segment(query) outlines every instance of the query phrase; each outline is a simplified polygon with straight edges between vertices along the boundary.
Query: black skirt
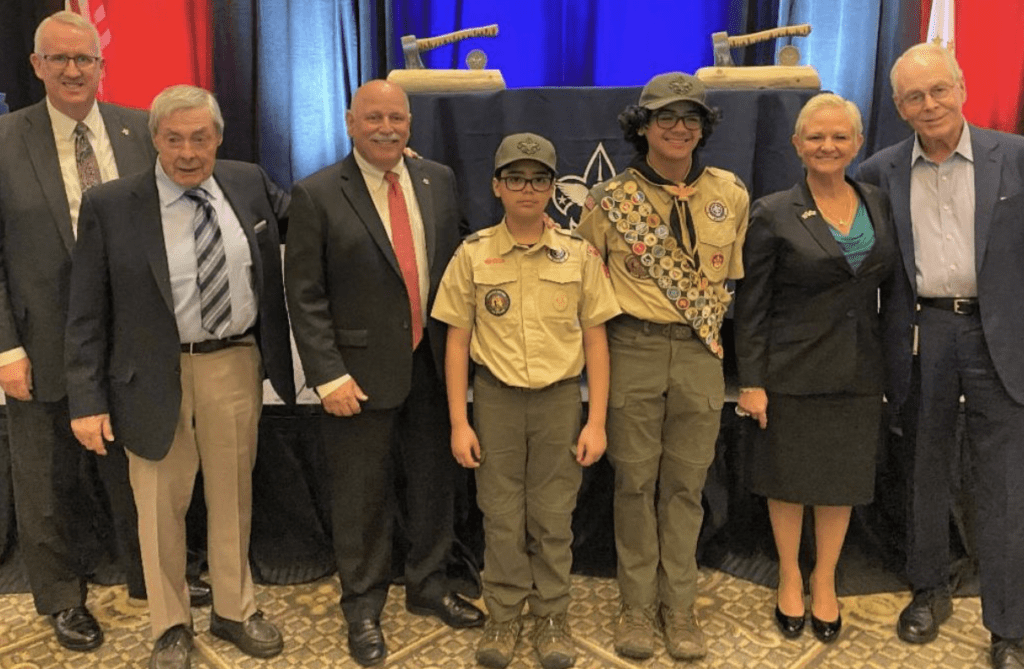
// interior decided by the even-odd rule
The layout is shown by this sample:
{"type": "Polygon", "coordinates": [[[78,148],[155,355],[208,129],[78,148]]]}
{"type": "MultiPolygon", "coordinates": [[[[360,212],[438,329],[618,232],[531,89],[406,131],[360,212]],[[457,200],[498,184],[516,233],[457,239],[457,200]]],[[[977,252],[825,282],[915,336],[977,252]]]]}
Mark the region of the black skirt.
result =
{"type": "Polygon", "coordinates": [[[756,427],[750,476],[752,491],[772,499],[809,505],[840,506],[865,504],[873,501],[876,454],[881,434],[882,399],[880,395],[861,395],[839,394],[796,396],[768,392],[768,427],[763,431],[756,427]]]}

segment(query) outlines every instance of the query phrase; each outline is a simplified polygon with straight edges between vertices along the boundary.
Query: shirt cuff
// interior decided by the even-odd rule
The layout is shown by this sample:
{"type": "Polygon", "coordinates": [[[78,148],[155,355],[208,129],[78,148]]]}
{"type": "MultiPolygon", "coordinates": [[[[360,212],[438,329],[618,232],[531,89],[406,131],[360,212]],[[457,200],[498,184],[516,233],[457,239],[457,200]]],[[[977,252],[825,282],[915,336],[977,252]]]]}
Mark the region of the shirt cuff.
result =
{"type": "Polygon", "coordinates": [[[762,391],[766,390],[762,387],[740,387],[740,393],[753,392],[758,391],[762,391]]]}
{"type": "Polygon", "coordinates": [[[23,347],[18,347],[1,353],[0,354],[0,366],[4,366],[28,357],[27,353],[23,347]]]}
{"type": "Polygon", "coordinates": [[[351,374],[346,374],[341,377],[318,386],[315,389],[319,397],[322,399],[352,379],[351,374]]]}

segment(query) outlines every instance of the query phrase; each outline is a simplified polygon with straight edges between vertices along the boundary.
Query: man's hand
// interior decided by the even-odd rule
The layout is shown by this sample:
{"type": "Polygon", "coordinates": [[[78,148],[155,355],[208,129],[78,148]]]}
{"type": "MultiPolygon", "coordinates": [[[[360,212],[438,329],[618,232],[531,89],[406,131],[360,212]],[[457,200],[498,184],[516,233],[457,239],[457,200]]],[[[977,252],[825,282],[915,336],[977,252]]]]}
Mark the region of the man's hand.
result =
{"type": "Polygon", "coordinates": [[[421,159],[422,157],[418,152],[407,146],[403,150],[404,156],[411,159],[421,159]]]}
{"type": "Polygon", "coordinates": [[[105,446],[105,442],[112,442],[114,438],[109,413],[94,415],[71,419],[71,427],[75,436],[84,447],[100,455],[108,455],[105,446]]]}
{"type": "Polygon", "coordinates": [[[749,414],[751,418],[757,420],[762,430],[767,428],[767,411],[768,399],[765,390],[761,389],[752,389],[741,392],[738,399],[738,407],[749,414]]]}
{"type": "Polygon", "coordinates": [[[27,356],[0,367],[0,386],[6,395],[15,399],[23,401],[32,401],[32,388],[31,363],[27,356]]]}
{"type": "Polygon", "coordinates": [[[588,422],[582,429],[577,443],[576,460],[581,466],[588,467],[598,461],[603,455],[606,449],[607,442],[605,429],[593,426],[588,422]]]}
{"type": "Polygon", "coordinates": [[[452,427],[451,446],[453,455],[458,463],[463,467],[472,469],[479,468],[481,461],[481,449],[477,435],[469,423],[452,427]]]}
{"type": "Polygon", "coordinates": [[[345,417],[350,417],[361,412],[361,402],[369,399],[353,378],[349,380],[323,398],[322,403],[324,410],[333,415],[345,417]]]}

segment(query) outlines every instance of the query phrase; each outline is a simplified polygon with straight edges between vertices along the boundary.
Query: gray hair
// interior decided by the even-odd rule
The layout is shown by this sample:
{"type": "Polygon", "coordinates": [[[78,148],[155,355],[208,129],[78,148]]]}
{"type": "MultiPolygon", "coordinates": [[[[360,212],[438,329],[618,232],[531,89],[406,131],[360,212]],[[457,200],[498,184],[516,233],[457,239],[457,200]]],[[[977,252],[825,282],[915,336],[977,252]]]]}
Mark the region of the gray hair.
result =
{"type": "Polygon", "coordinates": [[[187,85],[174,85],[163,90],[155,97],[151,105],[148,124],[151,134],[155,136],[160,122],[168,116],[177,111],[185,109],[205,108],[209,110],[218,136],[223,136],[224,122],[220,108],[213,94],[206,90],[195,86],[187,85]]]}
{"type": "Polygon", "coordinates": [[[51,15],[42,20],[38,26],[34,34],[34,52],[41,55],[41,45],[43,32],[46,26],[53,22],[69,25],[82,30],[90,34],[95,44],[95,55],[101,55],[101,43],[99,34],[96,28],[89,20],[74,12],[63,10],[51,15]]]}
{"type": "Polygon", "coordinates": [[[931,42],[924,42],[911,47],[898,57],[890,71],[890,82],[895,99],[897,92],[896,78],[898,68],[905,59],[916,57],[920,55],[930,54],[939,56],[945,62],[948,72],[954,79],[954,84],[962,84],[964,80],[963,72],[951,51],[945,47],[931,42]]]}
{"type": "Polygon", "coordinates": [[[850,121],[857,136],[863,135],[863,125],[861,115],[856,105],[852,102],[832,93],[821,93],[814,96],[805,103],[798,116],[795,125],[794,134],[799,137],[806,122],[811,115],[821,109],[830,107],[843,109],[850,121]]]}

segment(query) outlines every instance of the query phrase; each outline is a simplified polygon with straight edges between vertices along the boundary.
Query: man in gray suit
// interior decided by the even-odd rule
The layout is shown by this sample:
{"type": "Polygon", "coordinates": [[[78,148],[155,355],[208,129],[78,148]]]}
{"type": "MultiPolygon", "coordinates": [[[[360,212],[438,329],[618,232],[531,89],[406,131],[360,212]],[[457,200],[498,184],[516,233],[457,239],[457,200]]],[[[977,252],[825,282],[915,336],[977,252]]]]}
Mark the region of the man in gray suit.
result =
{"type": "MultiPolygon", "coordinates": [[[[103,632],[85,606],[86,585],[64,522],[72,513],[71,500],[81,450],[71,432],[65,391],[64,332],[71,260],[82,193],[89,187],[150,166],[155,156],[148,134],[145,113],[96,102],[95,96],[104,69],[98,34],[90,23],[72,12],[59,12],[42,21],[37,31],[31,62],[37,77],[45,83],[46,100],[0,118],[0,285],[0,386],[6,394],[14,495],[20,545],[38,613],[49,616],[59,642],[71,650],[90,650],[102,644],[103,632]]],[[[123,452],[97,464],[118,523],[118,537],[128,573],[130,594],[144,596],[134,511],[123,452]]]]}
{"type": "Polygon", "coordinates": [[[898,59],[892,70],[894,99],[900,114],[915,130],[915,136],[878,153],[861,165],[859,179],[880,186],[890,197],[901,259],[891,290],[883,292],[883,322],[888,378],[887,397],[901,412],[914,439],[911,513],[908,523],[908,573],[915,595],[898,619],[897,633],[904,641],[923,644],[934,639],[953,609],[949,591],[949,517],[951,506],[951,464],[956,458],[956,425],[960,396],[966,399],[966,430],[974,481],[983,624],[992,634],[991,661],[995,668],[1024,668],[1024,454],[1024,358],[1020,345],[1024,319],[1024,138],[968,125],[961,112],[967,94],[962,72],[951,53],[933,43],[914,46],[898,59]]]}

